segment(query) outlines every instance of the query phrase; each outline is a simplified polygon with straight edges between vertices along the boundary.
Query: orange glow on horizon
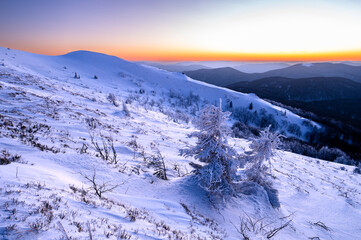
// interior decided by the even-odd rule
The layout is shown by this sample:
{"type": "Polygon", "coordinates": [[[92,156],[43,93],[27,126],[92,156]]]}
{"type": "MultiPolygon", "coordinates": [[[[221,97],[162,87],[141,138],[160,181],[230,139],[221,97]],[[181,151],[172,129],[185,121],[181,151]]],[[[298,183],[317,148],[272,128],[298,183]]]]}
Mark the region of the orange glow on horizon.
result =
{"type": "Polygon", "coordinates": [[[48,55],[59,55],[78,50],[86,50],[114,55],[127,60],[136,61],[259,61],[361,61],[361,33],[360,29],[361,19],[361,1],[351,0],[316,0],[294,1],[277,0],[241,1],[237,0],[221,1],[191,0],[176,1],[150,0],[126,1],[101,1],[97,0],[77,1],[13,0],[9,1],[0,1],[0,29],[1,33],[0,46],[48,55]]]}
{"type": "Polygon", "coordinates": [[[135,54],[127,56],[120,51],[115,52],[113,55],[132,61],[138,61],[142,60],[153,61],[167,61],[171,62],[184,61],[230,61],[267,62],[275,62],[308,61],[361,61],[361,49],[356,51],[345,51],[329,52],[307,53],[233,53],[211,52],[194,52],[190,51],[178,52],[138,52],[135,54]]]}
{"type": "Polygon", "coordinates": [[[319,52],[301,52],[279,53],[242,53],[220,52],[210,52],[191,50],[176,51],[172,50],[150,50],[147,48],[137,48],[139,49],[130,48],[119,50],[115,50],[111,48],[101,47],[93,47],[73,49],[65,49],[47,50],[39,48],[37,49],[24,47],[24,48],[19,50],[27,51],[40,54],[49,55],[61,55],[78,50],[87,50],[116,56],[129,61],[156,61],[163,62],[200,61],[222,61],[273,62],[311,61],[361,61],[361,50],[347,51],[319,52]]]}

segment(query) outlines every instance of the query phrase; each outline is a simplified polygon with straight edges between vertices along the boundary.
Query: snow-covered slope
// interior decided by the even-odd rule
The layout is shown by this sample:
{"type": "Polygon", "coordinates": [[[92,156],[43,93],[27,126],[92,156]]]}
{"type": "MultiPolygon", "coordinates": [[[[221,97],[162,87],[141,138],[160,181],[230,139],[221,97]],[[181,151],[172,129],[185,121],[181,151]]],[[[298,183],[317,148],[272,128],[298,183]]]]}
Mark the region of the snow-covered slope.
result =
{"type": "Polygon", "coordinates": [[[234,107],[248,107],[251,102],[253,105],[253,111],[259,111],[263,108],[267,112],[275,117],[279,124],[285,126],[283,130],[286,131],[288,125],[284,125],[283,122],[292,123],[299,125],[304,136],[309,129],[302,124],[305,119],[298,116],[287,110],[274,106],[252,94],[244,94],[215,86],[191,79],[180,73],[172,73],[162,70],[133,63],[111,56],[103,54],[85,51],[77,51],[61,56],[44,56],[13,50],[8,50],[4,48],[0,48],[0,54],[7,57],[3,60],[5,66],[30,73],[40,77],[45,77],[82,86],[86,86],[100,90],[103,89],[109,92],[109,88],[115,89],[114,93],[119,92],[123,92],[136,87],[159,92],[166,93],[170,90],[178,95],[186,96],[192,92],[196,93],[201,99],[205,99],[212,104],[219,105],[219,98],[223,99],[224,106],[231,101],[234,107]],[[73,78],[75,72],[82,77],[79,79],[73,78]],[[95,74],[99,79],[94,79],[95,74]]]}
{"type": "MultiPolygon", "coordinates": [[[[207,101],[214,103],[232,101],[234,105],[247,106],[252,102],[256,110],[262,108],[275,115],[278,122],[282,120],[301,125],[303,119],[289,112],[274,106],[252,95],[238,93],[195,81],[181,74],[168,72],[127,62],[118,58],[96,53],[81,51],[70,53],[63,56],[44,56],[0,48],[0,151],[5,149],[12,155],[21,155],[20,161],[0,166],[0,236],[5,239],[90,239],[89,235],[96,239],[243,239],[239,231],[241,217],[248,216],[269,225],[257,233],[248,233],[258,239],[266,238],[264,233],[292,219],[291,224],[278,233],[273,239],[357,239],[361,232],[359,225],[361,213],[361,176],[352,173],[352,167],[321,161],[286,152],[280,151],[273,160],[272,173],[282,206],[278,209],[272,208],[262,191],[257,195],[243,195],[227,203],[217,205],[210,203],[206,195],[191,179],[192,167],[188,164],[195,160],[179,157],[179,150],[196,142],[186,136],[195,129],[189,121],[193,113],[207,101]],[[91,142],[91,136],[101,145],[103,139],[106,144],[113,143],[117,156],[114,162],[102,160],[91,142]],[[154,175],[154,160],[163,158],[167,169],[168,180],[161,180],[154,175]],[[101,200],[94,192],[91,181],[93,176],[98,186],[104,185],[107,189],[115,187],[112,191],[103,192],[101,200]],[[115,95],[114,101],[108,101],[110,93],[115,95]],[[75,71],[80,79],[74,78],[75,71]],[[130,117],[124,108],[129,109],[130,117]]],[[[230,139],[230,143],[241,153],[248,150],[248,140],[230,139]]]]}

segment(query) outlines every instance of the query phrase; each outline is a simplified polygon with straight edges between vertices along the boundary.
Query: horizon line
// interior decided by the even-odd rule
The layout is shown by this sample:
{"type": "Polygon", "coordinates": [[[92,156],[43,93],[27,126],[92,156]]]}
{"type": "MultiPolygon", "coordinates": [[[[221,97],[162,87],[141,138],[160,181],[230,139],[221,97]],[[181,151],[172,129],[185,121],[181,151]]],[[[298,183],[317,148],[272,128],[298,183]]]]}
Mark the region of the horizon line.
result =
{"type": "Polygon", "coordinates": [[[114,56],[128,61],[135,62],[147,61],[148,62],[184,62],[191,61],[195,62],[210,61],[215,62],[219,61],[242,62],[317,62],[340,61],[361,61],[361,50],[336,51],[320,52],[301,52],[279,53],[241,53],[233,52],[189,51],[180,52],[178,51],[156,51],[148,52],[150,51],[129,53],[122,54],[122,50],[98,49],[92,49],[86,48],[73,50],[68,49],[52,52],[41,50],[36,50],[20,49],[8,47],[3,47],[12,49],[41,55],[54,56],[59,56],[78,51],[86,51],[99,53],[114,56]]]}

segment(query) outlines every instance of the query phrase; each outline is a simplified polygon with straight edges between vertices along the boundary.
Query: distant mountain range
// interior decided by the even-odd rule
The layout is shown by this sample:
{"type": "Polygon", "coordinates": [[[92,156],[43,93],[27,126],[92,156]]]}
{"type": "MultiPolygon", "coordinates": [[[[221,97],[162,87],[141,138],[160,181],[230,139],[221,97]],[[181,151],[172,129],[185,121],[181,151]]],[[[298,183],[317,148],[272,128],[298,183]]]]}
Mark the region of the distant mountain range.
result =
{"type": "Polygon", "coordinates": [[[241,72],[233,68],[229,67],[223,67],[225,68],[205,69],[201,69],[193,71],[186,71],[183,73],[194,79],[198,80],[215,85],[225,87],[232,84],[242,81],[250,81],[250,76],[254,75],[241,72]]]}
{"type": "Polygon", "coordinates": [[[269,63],[246,63],[234,66],[232,66],[232,68],[245,73],[261,73],[273,70],[285,68],[290,66],[290,64],[281,62],[271,63],[273,62],[269,63]]]}
{"type": "Polygon", "coordinates": [[[361,83],[361,66],[352,66],[347,64],[337,63],[311,63],[309,64],[297,64],[284,68],[261,73],[245,73],[229,67],[213,69],[203,69],[192,71],[183,71],[186,75],[194,79],[200,80],[208,83],[220,86],[226,86],[243,81],[253,81],[259,79],[270,77],[302,78],[323,77],[337,77],[346,78],[361,83]]]}
{"type": "Polygon", "coordinates": [[[265,63],[251,62],[250,63],[244,62],[217,61],[212,61],[190,62],[168,63],[163,63],[142,61],[138,63],[155,67],[168,71],[173,72],[178,72],[193,71],[203,69],[210,69],[231,67],[239,71],[246,73],[261,73],[272,70],[285,68],[290,66],[290,63],[276,62],[269,62],[265,63]]]}
{"type": "Polygon", "coordinates": [[[345,64],[337,63],[315,63],[311,64],[298,64],[291,66],[287,68],[270,71],[260,75],[265,75],[262,77],[268,77],[275,76],[293,78],[301,78],[324,77],[340,77],[349,79],[357,82],[361,82],[361,66],[353,66],[345,64]]]}
{"type": "Polygon", "coordinates": [[[281,77],[270,77],[248,82],[243,81],[226,86],[229,88],[240,92],[255,93],[263,98],[286,101],[297,101],[304,102],[319,101],[341,99],[346,99],[361,98],[361,84],[345,78],[333,77],[324,77],[302,78],[296,79],[281,77]]]}
{"type": "Polygon", "coordinates": [[[188,63],[180,64],[163,64],[152,62],[137,62],[145,65],[152,66],[157,68],[165,70],[171,72],[177,72],[192,71],[202,69],[209,69],[209,67],[199,64],[191,64],[193,63],[186,64],[188,63]]]}
{"type": "Polygon", "coordinates": [[[320,77],[295,79],[280,77],[270,77],[248,82],[239,82],[226,87],[240,92],[249,93],[256,93],[259,97],[268,99],[315,113],[321,116],[334,118],[357,127],[361,130],[361,84],[345,78],[331,77],[320,77]]]}
{"type": "Polygon", "coordinates": [[[312,112],[320,116],[325,117],[333,118],[352,125],[361,129],[361,66],[352,66],[348,64],[338,63],[316,63],[312,64],[297,64],[286,68],[260,73],[249,74],[229,68],[206,69],[184,72],[190,77],[201,81],[246,93],[254,93],[260,97],[276,101],[289,106],[295,107],[312,112]]]}

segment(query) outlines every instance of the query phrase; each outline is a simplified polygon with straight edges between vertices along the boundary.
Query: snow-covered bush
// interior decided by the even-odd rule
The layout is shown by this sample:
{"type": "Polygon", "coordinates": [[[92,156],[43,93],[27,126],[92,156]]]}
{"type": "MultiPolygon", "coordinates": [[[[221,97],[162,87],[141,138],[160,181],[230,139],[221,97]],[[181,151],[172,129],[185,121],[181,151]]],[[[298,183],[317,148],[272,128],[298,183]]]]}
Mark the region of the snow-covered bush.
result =
{"type": "Polygon", "coordinates": [[[233,181],[236,175],[238,156],[235,150],[228,145],[227,140],[227,136],[230,132],[229,128],[226,122],[230,113],[228,112],[224,112],[218,107],[211,105],[207,105],[201,110],[198,119],[194,122],[199,131],[193,132],[190,136],[197,137],[197,141],[196,146],[186,149],[181,149],[180,154],[184,156],[192,156],[202,162],[206,163],[206,165],[199,169],[196,174],[200,186],[208,192],[210,196],[219,197],[225,197],[234,195],[233,181]]]}
{"type": "Polygon", "coordinates": [[[174,121],[172,122],[178,123],[182,122],[189,123],[191,119],[189,115],[189,114],[186,113],[178,109],[174,111],[164,111],[164,114],[168,116],[168,119],[174,121]]]}
{"type": "Polygon", "coordinates": [[[111,102],[114,106],[119,107],[119,104],[118,104],[116,96],[112,93],[109,93],[108,97],[106,98],[110,101],[108,102],[111,102]]]}
{"type": "MultiPolygon", "coordinates": [[[[268,126],[271,126],[271,130],[275,131],[276,130],[280,129],[281,126],[279,124],[276,120],[273,114],[269,113],[268,113],[266,109],[262,108],[257,112],[252,110],[248,107],[237,107],[232,109],[232,114],[233,118],[244,124],[248,125],[251,124],[261,128],[264,128],[268,126]]],[[[252,109],[253,109],[253,103],[252,105],[252,109]]]]}
{"type": "Polygon", "coordinates": [[[259,135],[260,129],[249,125],[247,125],[238,121],[232,125],[232,136],[238,138],[253,138],[259,135]]]}
{"type": "Polygon", "coordinates": [[[154,167],[154,171],[153,175],[154,175],[159,178],[164,180],[168,180],[167,174],[167,170],[165,164],[164,157],[159,150],[160,149],[156,149],[156,154],[151,156],[151,158],[149,164],[150,165],[154,167]]]}
{"type": "Polygon", "coordinates": [[[339,149],[335,148],[330,148],[326,146],[323,146],[319,151],[319,155],[318,157],[322,159],[329,160],[335,160],[339,157],[343,157],[345,158],[347,157],[346,154],[339,149]]]}
{"type": "Polygon", "coordinates": [[[360,167],[356,167],[353,172],[356,174],[361,174],[361,168],[360,167]]]}
{"type": "Polygon", "coordinates": [[[123,112],[126,117],[130,117],[130,112],[125,102],[123,102],[123,112]]]}
{"type": "Polygon", "coordinates": [[[340,149],[336,148],[330,148],[326,146],[321,147],[318,151],[316,148],[309,144],[300,140],[293,138],[283,138],[282,149],[288,151],[310,157],[316,158],[343,164],[348,165],[352,165],[356,166],[357,162],[340,149]]]}
{"type": "Polygon", "coordinates": [[[294,138],[284,138],[282,144],[282,149],[288,151],[306,156],[317,158],[318,156],[318,150],[314,147],[306,143],[294,138]]]}
{"type": "Polygon", "coordinates": [[[346,155],[342,155],[338,157],[334,160],[334,162],[343,164],[348,165],[356,165],[356,162],[352,159],[351,159],[347,156],[346,155]]]}

